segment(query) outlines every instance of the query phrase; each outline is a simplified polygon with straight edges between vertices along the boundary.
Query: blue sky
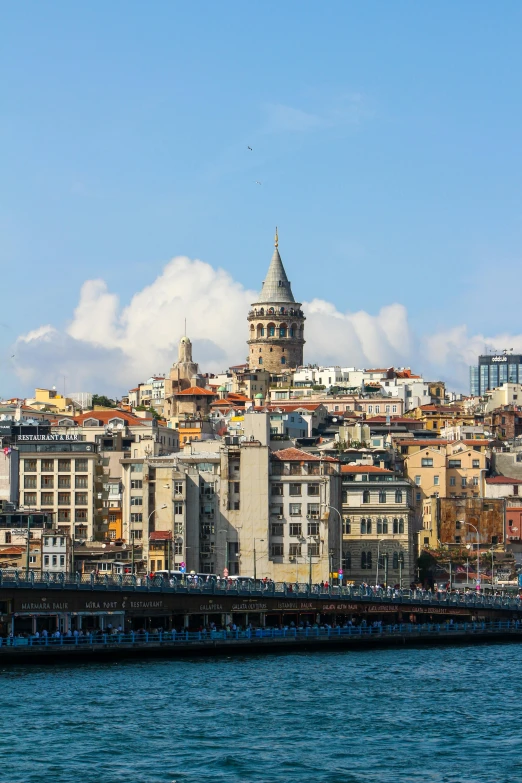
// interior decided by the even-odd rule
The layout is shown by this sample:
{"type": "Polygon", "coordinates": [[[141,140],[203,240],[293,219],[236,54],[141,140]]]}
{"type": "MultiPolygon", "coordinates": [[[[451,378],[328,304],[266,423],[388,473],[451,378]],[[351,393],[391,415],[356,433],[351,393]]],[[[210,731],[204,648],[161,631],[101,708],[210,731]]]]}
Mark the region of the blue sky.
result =
{"type": "MultiPolygon", "coordinates": [[[[522,52],[520,45],[522,7],[519,3],[303,2],[113,2],[109,3],[29,2],[2,5],[0,63],[2,186],[0,190],[0,257],[5,295],[0,330],[0,395],[28,392],[36,377],[28,363],[38,366],[39,347],[18,364],[16,338],[49,323],[61,337],[68,332],[84,281],[102,278],[123,308],[158,276],[170,258],[183,255],[223,269],[245,289],[258,289],[271,255],[274,226],[279,224],[282,256],[297,297],[307,302],[319,297],[342,313],[362,310],[373,316],[392,302],[404,305],[414,342],[466,326],[466,332],[441,351],[437,369],[457,352],[461,364],[486,339],[519,339],[519,308],[505,296],[520,271],[521,222],[522,52]]],[[[39,383],[49,384],[53,373],[69,372],[67,349],[59,338],[39,383]]],[[[196,290],[181,292],[171,339],[179,337],[179,315],[198,295],[196,290]]],[[[429,362],[419,341],[407,363],[429,362]]],[[[89,383],[89,378],[72,368],[71,383],[89,383]]],[[[352,363],[349,343],[339,360],[346,365],[352,363]]]]}

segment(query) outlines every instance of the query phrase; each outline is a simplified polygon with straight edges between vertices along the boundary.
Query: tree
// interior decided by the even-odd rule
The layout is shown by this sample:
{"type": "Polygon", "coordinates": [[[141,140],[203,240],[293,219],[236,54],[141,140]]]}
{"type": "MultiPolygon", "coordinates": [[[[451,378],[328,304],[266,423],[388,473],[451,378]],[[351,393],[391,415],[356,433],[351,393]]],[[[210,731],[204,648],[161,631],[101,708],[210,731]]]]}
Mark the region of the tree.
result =
{"type": "Polygon", "coordinates": [[[116,407],[115,401],[111,399],[104,395],[92,394],[92,406],[100,406],[113,408],[116,407]]]}

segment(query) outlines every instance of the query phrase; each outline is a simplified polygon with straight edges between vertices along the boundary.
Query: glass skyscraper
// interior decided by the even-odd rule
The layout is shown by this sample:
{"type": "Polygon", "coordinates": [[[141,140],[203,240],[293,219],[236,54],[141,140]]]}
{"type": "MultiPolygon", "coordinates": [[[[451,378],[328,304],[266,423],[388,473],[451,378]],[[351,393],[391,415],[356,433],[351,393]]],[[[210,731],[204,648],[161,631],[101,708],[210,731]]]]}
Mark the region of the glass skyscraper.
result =
{"type": "Polygon", "coordinates": [[[497,387],[507,382],[516,383],[522,383],[522,355],[507,354],[503,354],[497,355],[485,355],[479,356],[478,366],[470,366],[470,392],[472,396],[482,396],[486,391],[497,387]]]}

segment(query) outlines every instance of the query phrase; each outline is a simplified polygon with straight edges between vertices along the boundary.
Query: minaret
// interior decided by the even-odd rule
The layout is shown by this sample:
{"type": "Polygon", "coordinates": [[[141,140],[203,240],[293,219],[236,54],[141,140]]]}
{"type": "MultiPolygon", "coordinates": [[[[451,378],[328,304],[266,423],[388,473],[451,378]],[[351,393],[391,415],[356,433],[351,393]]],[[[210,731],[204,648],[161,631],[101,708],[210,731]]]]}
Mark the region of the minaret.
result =
{"type": "Polygon", "coordinates": [[[253,304],[248,316],[249,328],[249,369],[265,369],[272,373],[280,373],[289,368],[294,368],[303,365],[304,328],[305,317],[301,309],[301,304],[294,301],[291,284],[287,277],[278,249],[278,233],[276,228],[274,253],[257,302],[253,304]]]}

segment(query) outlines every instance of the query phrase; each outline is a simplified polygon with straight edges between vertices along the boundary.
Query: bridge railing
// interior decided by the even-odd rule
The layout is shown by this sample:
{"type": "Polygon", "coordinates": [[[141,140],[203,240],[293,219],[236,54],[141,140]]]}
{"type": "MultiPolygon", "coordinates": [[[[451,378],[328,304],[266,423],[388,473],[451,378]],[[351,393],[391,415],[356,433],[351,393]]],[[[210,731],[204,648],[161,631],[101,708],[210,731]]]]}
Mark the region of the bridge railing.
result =
{"type": "Polygon", "coordinates": [[[97,633],[69,635],[56,634],[44,636],[40,635],[0,637],[0,650],[12,647],[28,648],[59,647],[131,646],[136,645],[211,644],[218,641],[251,640],[280,640],[333,639],[343,637],[379,637],[425,635],[439,636],[443,634],[462,633],[468,634],[518,632],[522,631],[522,621],[512,621],[444,623],[426,623],[422,624],[406,623],[382,625],[353,625],[341,627],[319,626],[300,628],[294,627],[199,631],[159,631],[153,632],[143,631],[124,633],[97,633]]]}
{"type": "Polygon", "coordinates": [[[365,586],[337,586],[296,582],[287,583],[268,580],[209,578],[196,578],[190,575],[182,578],[144,575],[105,575],[93,572],[89,574],[40,572],[17,569],[0,569],[0,587],[90,590],[130,590],[150,592],[247,595],[329,599],[391,603],[422,604],[478,608],[522,610],[522,603],[519,596],[507,594],[493,595],[475,591],[461,592],[457,591],[405,590],[365,586]]]}

